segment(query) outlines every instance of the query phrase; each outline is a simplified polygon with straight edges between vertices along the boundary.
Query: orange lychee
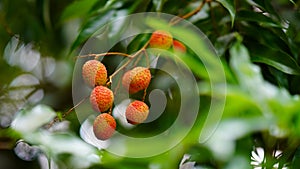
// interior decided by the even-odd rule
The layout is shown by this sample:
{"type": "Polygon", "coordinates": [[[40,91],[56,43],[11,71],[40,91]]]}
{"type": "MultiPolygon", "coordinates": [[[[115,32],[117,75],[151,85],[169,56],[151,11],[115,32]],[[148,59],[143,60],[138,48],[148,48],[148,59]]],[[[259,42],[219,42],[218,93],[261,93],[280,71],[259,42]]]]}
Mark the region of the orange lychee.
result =
{"type": "Polygon", "coordinates": [[[112,105],[114,100],[114,96],[112,91],[108,88],[104,86],[96,86],[92,91],[90,97],[90,102],[91,104],[93,109],[98,112],[103,112],[109,109],[112,105]]]}
{"type": "Polygon", "coordinates": [[[158,30],[154,32],[153,32],[150,38],[149,43],[150,47],[155,48],[165,49],[169,49],[172,45],[173,40],[172,36],[169,32],[162,30],[158,30]]]}
{"type": "Polygon", "coordinates": [[[90,61],[85,62],[82,68],[82,75],[85,82],[86,83],[91,87],[102,85],[105,85],[107,80],[107,71],[105,65],[100,62],[101,61],[95,60],[88,60],[90,61]]]}
{"type": "Polygon", "coordinates": [[[145,89],[149,86],[151,79],[151,74],[149,69],[144,67],[135,67],[135,68],[126,72],[123,76],[122,80],[122,84],[129,92],[131,94],[137,93],[137,92],[145,89]]]}
{"type": "Polygon", "coordinates": [[[142,123],[147,119],[149,112],[149,107],[144,102],[136,100],[129,104],[126,110],[125,115],[128,122],[128,123],[133,124],[138,124],[142,123]]]}
{"type": "Polygon", "coordinates": [[[106,140],[110,138],[114,134],[116,127],[116,122],[114,118],[109,114],[107,113],[103,113],[96,117],[93,124],[93,131],[96,138],[102,140],[106,140]]]}

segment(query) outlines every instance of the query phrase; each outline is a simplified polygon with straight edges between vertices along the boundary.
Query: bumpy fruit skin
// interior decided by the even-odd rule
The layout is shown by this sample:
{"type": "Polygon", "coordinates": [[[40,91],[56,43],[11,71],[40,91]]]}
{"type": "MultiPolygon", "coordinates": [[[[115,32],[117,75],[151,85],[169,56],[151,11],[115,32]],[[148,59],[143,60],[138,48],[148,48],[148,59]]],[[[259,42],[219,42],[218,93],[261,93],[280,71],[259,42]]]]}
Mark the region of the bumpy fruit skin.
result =
{"type": "Polygon", "coordinates": [[[177,52],[186,53],[186,46],[179,41],[177,40],[173,40],[173,48],[175,52],[177,52]]]}
{"type": "Polygon", "coordinates": [[[149,41],[149,43],[150,47],[155,48],[165,49],[169,49],[172,45],[173,40],[172,36],[169,32],[161,30],[156,30],[158,31],[153,32],[149,41]]]}
{"type": "Polygon", "coordinates": [[[103,112],[109,109],[112,105],[114,100],[114,96],[112,91],[108,88],[104,86],[96,86],[92,91],[90,97],[90,102],[92,106],[93,109],[98,112],[103,112]]]}
{"type": "Polygon", "coordinates": [[[135,67],[135,68],[126,72],[123,76],[122,80],[122,84],[124,87],[124,88],[128,90],[130,94],[133,94],[145,89],[149,86],[151,79],[151,74],[149,69],[144,67],[135,67]]]}
{"type": "Polygon", "coordinates": [[[129,123],[134,125],[139,124],[143,122],[147,119],[149,112],[149,107],[144,102],[136,100],[137,101],[133,101],[135,102],[130,103],[125,112],[126,118],[128,122],[129,123]]]}
{"type": "Polygon", "coordinates": [[[84,80],[88,85],[92,87],[101,85],[105,85],[105,84],[107,80],[107,71],[105,65],[100,62],[101,61],[95,60],[89,60],[83,65],[82,70],[82,75],[84,80]]]}
{"type": "Polygon", "coordinates": [[[106,140],[110,138],[114,134],[116,127],[116,122],[114,118],[109,114],[107,113],[103,113],[96,117],[93,124],[93,131],[96,138],[102,140],[106,140]]]}

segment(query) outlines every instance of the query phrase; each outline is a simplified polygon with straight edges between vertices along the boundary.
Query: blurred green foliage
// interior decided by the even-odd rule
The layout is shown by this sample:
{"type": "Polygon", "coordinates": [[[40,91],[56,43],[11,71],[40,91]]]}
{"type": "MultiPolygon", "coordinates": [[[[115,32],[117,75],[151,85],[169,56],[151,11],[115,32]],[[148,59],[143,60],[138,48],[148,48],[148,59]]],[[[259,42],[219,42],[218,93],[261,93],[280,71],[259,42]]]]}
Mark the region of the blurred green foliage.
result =
{"type": "MultiPolygon", "coordinates": [[[[187,19],[205,34],[216,50],[217,58],[208,50],[203,39],[198,39],[190,32],[174,28],[171,32],[185,35],[189,49],[187,55],[177,58],[191,69],[197,81],[200,103],[199,113],[192,129],[184,139],[172,149],[162,154],[147,158],[124,158],[96,148],[82,141],[79,134],[80,126],[75,113],[70,114],[62,123],[62,127],[48,129],[44,126],[56,115],[62,118],[62,113],[73,107],[72,92],[72,73],[76,61],[75,57],[79,52],[83,44],[103,25],[120,17],[141,12],[161,12],[178,16],[183,16],[199,7],[201,0],[145,0],[141,1],[129,0],[22,0],[1,0],[0,5],[0,78],[0,168],[14,168],[26,165],[39,167],[42,163],[51,163],[53,168],[112,168],[129,169],[140,168],[161,169],[220,168],[232,169],[239,168],[299,168],[300,122],[300,69],[299,65],[300,61],[300,20],[299,1],[269,0],[218,0],[206,1],[202,9],[187,19]],[[37,146],[43,153],[30,154],[31,148],[25,150],[34,160],[25,164],[24,160],[17,166],[11,165],[24,156],[16,151],[16,142],[21,140],[27,143],[29,147],[37,146]],[[202,140],[208,130],[205,121],[210,118],[219,124],[210,124],[215,127],[208,140],[202,140]],[[216,69],[211,69],[213,76],[209,76],[205,61],[216,69]],[[225,106],[210,111],[211,104],[222,105],[223,101],[225,106]],[[219,122],[211,113],[223,114],[219,122]],[[226,79],[218,72],[220,66],[224,72],[226,79]],[[191,48],[204,52],[201,56],[191,48]],[[12,157],[12,152],[19,158],[12,157]]],[[[167,75],[157,72],[157,79],[152,86],[159,85],[163,88],[170,88],[175,91],[173,97],[178,98],[169,102],[162,117],[150,125],[141,125],[134,129],[119,128],[121,132],[129,132],[133,135],[143,132],[159,133],[172,124],[180,97],[175,81],[167,75]],[[164,84],[159,84],[162,79],[164,84]]],[[[112,50],[122,52],[137,51],[145,42],[149,36],[137,36],[126,46],[118,43],[112,50]]],[[[121,60],[113,57],[102,60],[110,68],[115,68],[121,60]]],[[[110,38],[118,37],[123,28],[109,30],[110,38]]],[[[128,150],[137,151],[135,146],[120,142],[118,146],[126,146],[128,150]]],[[[153,143],[143,146],[148,147],[164,144],[153,143]]],[[[153,22],[152,27],[160,26],[160,22],[153,22]]]]}

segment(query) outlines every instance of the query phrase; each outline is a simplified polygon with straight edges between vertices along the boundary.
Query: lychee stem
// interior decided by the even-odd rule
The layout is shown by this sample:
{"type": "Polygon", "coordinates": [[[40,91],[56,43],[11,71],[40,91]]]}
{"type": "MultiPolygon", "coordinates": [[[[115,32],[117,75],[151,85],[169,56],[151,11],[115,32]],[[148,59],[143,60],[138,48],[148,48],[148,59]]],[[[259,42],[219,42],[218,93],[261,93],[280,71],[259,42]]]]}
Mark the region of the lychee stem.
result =
{"type": "Polygon", "coordinates": [[[141,55],[140,57],[138,57],[132,66],[132,67],[136,67],[136,66],[141,59],[141,55]]]}
{"type": "Polygon", "coordinates": [[[131,58],[125,63],[111,75],[109,77],[109,83],[112,83],[112,78],[123,69],[132,61],[132,58],[131,58]]]}
{"type": "Polygon", "coordinates": [[[112,106],[111,106],[108,112],[109,115],[112,115],[112,106]]]}
{"type": "Polygon", "coordinates": [[[119,89],[121,84],[121,80],[119,80],[117,86],[115,87],[114,94],[116,94],[117,93],[119,89]]]}
{"type": "Polygon", "coordinates": [[[123,69],[132,61],[132,59],[139,55],[145,50],[149,43],[149,41],[147,41],[145,45],[139,50],[134,54],[132,55],[130,55],[129,60],[126,62],[111,75],[109,76],[109,80],[108,84],[111,84],[112,82],[112,78],[123,69]]]}
{"type": "Polygon", "coordinates": [[[143,98],[142,96],[142,100],[144,103],[147,93],[147,89],[148,87],[144,89],[143,98]]]}
{"type": "Polygon", "coordinates": [[[103,56],[116,55],[117,55],[131,58],[132,56],[128,54],[119,52],[106,52],[108,53],[93,54],[89,54],[85,55],[77,56],[77,58],[93,57],[97,60],[99,57],[103,56]]]}
{"type": "Polygon", "coordinates": [[[201,4],[195,9],[192,11],[184,15],[179,18],[178,17],[171,19],[170,24],[170,25],[174,25],[181,21],[182,20],[190,17],[196,14],[201,11],[201,10],[205,4],[205,3],[211,1],[209,0],[202,0],[201,4]]]}
{"type": "Polygon", "coordinates": [[[144,51],[146,59],[146,63],[148,70],[150,67],[150,63],[149,56],[146,50],[144,51]]]}

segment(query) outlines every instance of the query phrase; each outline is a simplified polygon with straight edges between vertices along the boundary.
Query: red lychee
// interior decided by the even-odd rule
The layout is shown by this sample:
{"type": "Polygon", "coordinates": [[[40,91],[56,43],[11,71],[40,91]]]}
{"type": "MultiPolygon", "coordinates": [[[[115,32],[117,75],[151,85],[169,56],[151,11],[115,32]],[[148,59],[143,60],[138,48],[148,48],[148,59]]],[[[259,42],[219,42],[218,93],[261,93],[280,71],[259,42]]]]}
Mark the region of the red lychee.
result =
{"type": "Polygon", "coordinates": [[[101,140],[106,140],[110,138],[114,134],[116,127],[116,122],[114,118],[109,114],[107,113],[103,113],[96,117],[93,124],[93,130],[95,137],[101,140]]]}
{"type": "Polygon", "coordinates": [[[169,49],[172,45],[173,40],[172,36],[169,32],[162,30],[158,30],[154,32],[153,32],[149,41],[149,43],[150,47],[155,48],[165,49],[169,49]]]}
{"type": "Polygon", "coordinates": [[[135,68],[126,72],[123,76],[122,81],[122,85],[128,90],[130,94],[133,94],[137,92],[145,89],[149,86],[151,79],[151,74],[149,69],[144,67],[135,67],[135,68]]]}
{"type": "Polygon", "coordinates": [[[82,70],[82,75],[85,82],[91,87],[102,85],[105,85],[107,80],[107,71],[105,65],[100,62],[101,61],[95,60],[89,60],[83,65],[82,70]]]}
{"type": "Polygon", "coordinates": [[[98,112],[103,112],[109,109],[112,105],[114,100],[114,96],[112,91],[108,88],[104,86],[96,86],[92,91],[90,97],[90,102],[91,104],[93,109],[98,112]]]}
{"type": "Polygon", "coordinates": [[[177,40],[173,40],[173,48],[175,52],[186,53],[186,46],[184,44],[177,40]]]}
{"type": "Polygon", "coordinates": [[[149,107],[144,102],[136,100],[129,104],[127,108],[125,113],[128,123],[133,124],[139,124],[143,122],[147,119],[149,112],[149,107]]]}

